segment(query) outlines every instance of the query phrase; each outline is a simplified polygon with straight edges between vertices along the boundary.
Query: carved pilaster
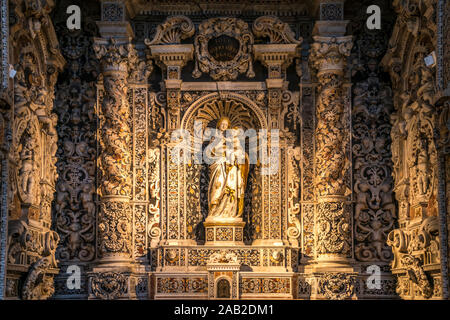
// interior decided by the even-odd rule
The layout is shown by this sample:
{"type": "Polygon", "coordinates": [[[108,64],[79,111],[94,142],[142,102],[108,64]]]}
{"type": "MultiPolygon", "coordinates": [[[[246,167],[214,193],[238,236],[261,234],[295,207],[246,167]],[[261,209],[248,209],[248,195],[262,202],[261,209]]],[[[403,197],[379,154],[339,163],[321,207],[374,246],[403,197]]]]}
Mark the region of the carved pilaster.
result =
{"type": "Polygon", "coordinates": [[[312,46],[311,60],[314,67],[318,71],[317,75],[319,82],[319,95],[316,112],[317,124],[315,134],[316,147],[315,160],[315,188],[317,196],[316,221],[316,260],[331,263],[342,263],[347,264],[352,256],[352,236],[351,232],[352,220],[352,213],[349,195],[351,191],[349,176],[350,165],[349,152],[350,148],[349,113],[344,86],[344,74],[346,66],[346,59],[352,47],[352,37],[328,37],[314,36],[315,42],[312,46]]]}
{"type": "Polygon", "coordinates": [[[164,23],[160,25],[153,40],[147,39],[145,41],[157,63],[164,72],[165,84],[167,92],[167,104],[168,110],[167,125],[168,130],[174,130],[179,128],[180,120],[181,76],[182,69],[193,57],[194,48],[192,44],[180,44],[181,40],[191,37],[195,33],[195,28],[192,22],[189,18],[182,16],[175,16],[167,18],[164,23]]]}
{"type": "MultiPolygon", "coordinates": [[[[280,116],[286,109],[285,98],[292,96],[287,90],[286,70],[292,63],[294,59],[300,55],[300,47],[303,40],[300,36],[298,40],[288,24],[273,16],[262,16],[255,20],[252,27],[255,38],[268,39],[268,44],[254,44],[253,51],[256,59],[260,61],[267,69],[268,78],[266,79],[267,93],[267,111],[268,127],[272,130],[284,131],[285,126],[284,116],[280,116]]],[[[268,184],[270,192],[270,216],[265,217],[270,223],[270,242],[278,243],[282,240],[298,245],[298,238],[300,234],[300,223],[297,216],[300,210],[294,198],[298,192],[298,183],[299,175],[296,157],[297,151],[294,151],[293,141],[282,134],[279,153],[273,152],[269,155],[273,162],[279,162],[284,169],[284,163],[288,163],[289,171],[288,183],[290,187],[289,195],[288,224],[286,235],[281,231],[285,228],[282,224],[283,218],[283,207],[282,200],[278,195],[282,194],[282,185],[285,181],[285,176],[279,171],[268,176],[268,184]],[[283,155],[290,153],[287,161],[283,155]]],[[[296,123],[296,115],[291,118],[296,123]]],[[[276,144],[275,140],[271,140],[271,144],[276,144]]]]}
{"type": "MultiPolygon", "coordinates": [[[[155,62],[162,70],[166,95],[165,99],[167,104],[160,111],[165,114],[164,118],[165,124],[161,123],[159,127],[156,127],[152,130],[159,131],[158,135],[163,139],[161,132],[166,130],[170,132],[174,130],[180,129],[181,117],[181,84],[182,86],[181,73],[183,68],[193,57],[194,48],[192,44],[180,44],[181,40],[189,38],[193,36],[195,31],[194,25],[190,19],[184,16],[170,16],[162,24],[158,26],[155,36],[151,39],[145,39],[145,43],[149,49],[155,62]]],[[[186,219],[185,211],[180,204],[182,205],[184,197],[182,188],[176,193],[168,192],[168,205],[167,210],[169,217],[168,230],[170,230],[168,238],[171,240],[183,241],[192,244],[192,240],[186,240],[186,232],[185,223],[178,223],[186,219]]],[[[172,161],[171,152],[175,144],[165,141],[155,158],[155,166],[157,161],[167,162],[169,175],[176,181],[183,185],[183,167],[172,161]]],[[[163,178],[157,170],[152,175],[152,187],[155,192],[154,195],[159,198],[159,192],[155,191],[160,188],[159,183],[163,178]]],[[[159,238],[164,231],[164,225],[162,228],[156,227],[150,232],[159,238]]],[[[160,208],[152,207],[154,211],[160,208]]],[[[171,185],[177,189],[177,186],[171,185]]],[[[163,94],[160,95],[161,99],[163,94]]]]}
{"type": "Polygon", "coordinates": [[[8,43],[9,33],[9,27],[8,18],[9,14],[8,5],[8,1],[2,0],[0,3],[0,36],[1,40],[0,51],[1,66],[0,77],[1,77],[0,84],[0,93],[4,93],[1,91],[8,89],[10,84],[9,77],[9,47],[8,43]]]}
{"type": "Polygon", "coordinates": [[[264,16],[255,20],[252,28],[255,35],[261,38],[266,37],[270,40],[269,44],[259,44],[253,46],[254,50],[255,58],[261,61],[263,65],[267,68],[268,78],[266,81],[268,91],[269,121],[270,127],[274,129],[279,129],[281,119],[279,115],[282,104],[282,93],[284,86],[284,77],[286,72],[286,68],[292,63],[294,57],[299,55],[298,49],[304,39],[300,38],[295,40],[295,35],[287,24],[275,17],[269,16],[264,16]]]}

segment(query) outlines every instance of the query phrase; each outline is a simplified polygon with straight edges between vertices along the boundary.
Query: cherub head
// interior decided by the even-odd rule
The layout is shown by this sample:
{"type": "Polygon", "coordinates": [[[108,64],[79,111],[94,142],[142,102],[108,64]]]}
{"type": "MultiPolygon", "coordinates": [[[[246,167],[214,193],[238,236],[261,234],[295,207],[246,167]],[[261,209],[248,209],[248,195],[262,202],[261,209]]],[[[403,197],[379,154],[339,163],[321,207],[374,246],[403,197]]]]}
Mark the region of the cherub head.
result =
{"type": "Polygon", "coordinates": [[[231,122],[229,118],[227,117],[222,117],[218,120],[217,125],[217,129],[224,131],[230,128],[231,124],[231,122]]]}

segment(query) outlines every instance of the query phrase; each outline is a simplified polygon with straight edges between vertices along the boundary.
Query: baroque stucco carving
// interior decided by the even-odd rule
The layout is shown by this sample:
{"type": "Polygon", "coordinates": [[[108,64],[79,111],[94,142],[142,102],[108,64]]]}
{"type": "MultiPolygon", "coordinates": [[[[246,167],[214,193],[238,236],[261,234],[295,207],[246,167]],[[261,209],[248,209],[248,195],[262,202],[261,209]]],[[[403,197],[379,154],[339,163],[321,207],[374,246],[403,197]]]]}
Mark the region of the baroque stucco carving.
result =
{"type": "Polygon", "coordinates": [[[57,33],[58,31],[63,54],[68,63],[66,69],[57,85],[57,89],[55,101],[55,110],[58,115],[59,120],[57,128],[59,138],[57,156],[59,160],[57,164],[59,178],[56,185],[56,195],[54,207],[56,222],[56,228],[61,238],[57,253],[60,260],[64,263],[69,263],[73,261],[92,261],[95,256],[95,222],[97,211],[95,202],[96,198],[95,175],[96,140],[95,136],[96,122],[96,78],[99,72],[98,61],[95,57],[90,37],[96,34],[97,29],[92,27],[92,22],[86,21],[83,27],[84,33],[75,33],[68,31],[64,22],[56,25],[57,33]]]}
{"type": "Polygon", "coordinates": [[[179,44],[181,40],[189,38],[193,36],[195,32],[195,28],[194,25],[190,19],[184,16],[172,16],[167,18],[163,23],[159,25],[154,36],[152,40],[146,38],[145,43],[148,46],[152,45],[171,44],[179,44]]]}
{"type": "Polygon", "coordinates": [[[318,70],[318,78],[320,82],[320,92],[318,104],[316,112],[317,116],[316,143],[316,188],[319,196],[336,195],[347,196],[350,191],[346,175],[350,166],[348,156],[346,153],[348,146],[348,136],[349,132],[348,123],[348,115],[345,109],[345,92],[343,86],[343,79],[346,57],[350,55],[350,51],[352,46],[351,37],[346,37],[341,39],[335,38],[327,38],[315,37],[316,41],[313,45],[313,51],[310,59],[318,70]]]}
{"type": "MultiPolygon", "coordinates": [[[[231,66],[225,67],[218,52],[207,50],[207,72],[198,67],[198,72],[211,75],[217,72],[217,80],[239,80],[217,85],[214,81],[192,80],[190,73],[196,65],[187,63],[192,57],[194,26],[188,17],[174,16],[157,26],[152,22],[136,21],[149,33],[156,28],[156,35],[146,44],[135,39],[136,48],[126,39],[95,39],[95,46],[83,36],[58,31],[64,56],[69,62],[67,71],[58,82],[54,115],[46,111],[53,103],[45,72],[31,72],[39,58],[30,47],[23,46],[22,73],[19,65],[16,86],[20,137],[13,137],[20,147],[16,151],[17,166],[13,161],[11,181],[21,188],[10,194],[10,213],[16,218],[26,211],[31,219],[42,216],[43,230],[26,223],[10,223],[10,265],[29,259],[25,290],[11,274],[7,280],[9,294],[19,293],[28,299],[45,298],[53,295],[52,276],[59,271],[44,252],[45,243],[40,241],[51,222],[61,238],[57,255],[62,267],[80,261],[89,278],[76,293],[57,288],[60,297],[84,297],[103,299],[127,298],[140,292],[141,297],[169,298],[179,294],[214,299],[217,281],[207,277],[238,261],[230,276],[233,297],[252,298],[270,295],[280,298],[295,298],[299,294],[307,298],[348,299],[356,295],[375,297],[392,295],[393,282],[382,278],[382,289],[367,290],[360,278],[346,272],[310,272],[323,258],[338,257],[342,262],[354,253],[357,267],[375,263],[383,266],[383,276],[390,270],[383,265],[393,257],[385,245],[387,235],[395,226],[396,216],[390,176],[389,130],[390,92],[373,62],[361,62],[369,78],[353,85],[353,118],[350,118],[350,85],[347,81],[346,62],[351,45],[349,39],[316,37],[311,59],[317,71],[318,89],[305,63],[307,45],[290,30],[290,25],[309,41],[303,26],[290,18],[260,17],[254,23],[248,39],[246,53],[231,66]],[[170,132],[181,127],[192,129],[196,118],[213,127],[223,112],[247,128],[280,128],[280,168],[274,176],[262,176],[260,164],[250,168],[242,218],[246,224],[243,238],[247,246],[215,248],[203,243],[201,225],[208,203],[203,196],[210,177],[196,164],[178,166],[170,163],[170,132]],[[250,81],[252,59],[259,59],[268,70],[266,81],[261,81],[261,65],[255,66],[259,81],[250,81]],[[130,262],[144,271],[136,284],[122,266],[130,262]],[[148,78],[153,68],[151,58],[163,70],[163,77],[148,78]],[[300,83],[295,83],[291,59],[300,58],[297,68],[300,83]],[[313,274],[317,281],[312,288],[304,279],[313,274]],[[220,268],[212,271],[210,258],[216,258],[220,268]],[[355,196],[355,215],[353,220],[350,192],[355,196]],[[53,222],[49,209],[55,189],[53,222]],[[110,262],[120,262],[112,268],[101,269],[110,262]],[[267,48],[282,47],[280,55],[267,48]],[[269,277],[258,275],[258,271],[274,273],[269,277]],[[295,273],[301,268],[309,275],[295,273]],[[59,150],[54,147],[58,134],[59,150]],[[38,173],[46,171],[44,180],[38,173]],[[221,259],[224,251],[229,259],[221,259]],[[42,136],[33,139],[37,131],[42,136]]],[[[433,91],[429,85],[431,76],[420,62],[433,46],[422,38],[424,46],[417,46],[409,59],[416,72],[409,77],[410,99],[405,104],[405,119],[400,112],[393,117],[394,147],[406,141],[411,145],[426,146],[427,152],[411,148],[411,167],[404,171],[413,176],[409,186],[395,183],[402,213],[417,212],[408,208],[429,196],[425,212],[436,212],[433,191],[437,170],[432,163],[438,158],[428,126],[434,121],[445,127],[445,111],[438,117],[429,114],[433,91]],[[406,136],[415,130],[422,139],[406,136]]],[[[426,297],[439,297],[440,277],[429,268],[438,264],[439,241],[435,220],[417,221],[420,227],[402,228],[404,238],[419,249],[394,249],[394,260],[398,261],[399,295],[407,298],[412,291],[426,297]]],[[[236,31],[214,31],[214,23],[205,30],[216,49],[224,41],[235,51],[232,36],[236,31]]],[[[126,7],[118,2],[102,13],[109,22],[121,24],[126,7]]],[[[396,166],[395,178],[406,164],[400,151],[392,151],[396,166]]],[[[380,54],[385,50],[362,43],[362,55],[373,49],[380,54]]],[[[34,42],[39,38],[39,22],[31,20],[36,35],[34,42]]],[[[412,31],[417,12],[409,17],[412,31]]],[[[404,99],[394,92],[399,105],[404,99]]],[[[98,35],[93,28],[88,37],[98,35]]],[[[431,21],[429,13],[420,10],[431,21]]]]}
{"type": "Polygon", "coordinates": [[[113,272],[104,272],[96,274],[91,280],[91,289],[94,295],[98,298],[104,300],[113,300],[118,298],[126,292],[127,286],[127,277],[121,273],[113,272]]]}
{"type": "Polygon", "coordinates": [[[27,269],[24,284],[19,284],[11,270],[8,274],[9,280],[21,295],[23,299],[46,299],[54,293],[53,278],[58,271],[55,255],[56,244],[59,240],[58,234],[50,230],[52,220],[51,209],[57,176],[56,168],[57,134],[56,130],[57,116],[53,111],[54,88],[57,77],[65,62],[59,50],[55,32],[49,15],[55,3],[46,1],[10,1],[11,22],[10,31],[11,62],[16,73],[13,81],[14,91],[14,112],[12,120],[13,137],[10,152],[8,191],[9,224],[8,231],[8,265],[27,269]]]}
{"type": "Polygon", "coordinates": [[[321,275],[320,276],[318,282],[319,293],[323,295],[326,299],[337,300],[343,300],[351,298],[355,291],[355,276],[350,276],[344,273],[326,273],[321,275]]]}
{"type": "Polygon", "coordinates": [[[287,23],[282,22],[278,17],[274,16],[263,16],[256,19],[253,24],[252,29],[256,37],[268,37],[271,44],[302,44],[302,38],[296,39],[295,35],[287,23]]]}
{"type": "Polygon", "coordinates": [[[437,195],[439,191],[438,175],[439,163],[435,135],[438,129],[436,125],[438,116],[435,104],[436,90],[436,68],[425,65],[424,58],[435,49],[437,37],[436,12],[436,0],[420,1],[411,0],[406,2],[393,1],[398,15],[387,53],[383,59],[383,64],[389,70],[393,83],[395,112],[391,115],[392,129],[392,158],[394,165],[394,188],[399,207],[399,228],[390,232],[388,239],[394,254],[392,269],[398,278],[397,292],[401,297],[425,299],[442,294],[442,281],[438,273],[441,268],[439,252],[444,244],[440,241],[442,234],[439,230],[438,207],[437,195]]]}
{"type": "Polygon", "coordinates": [[[123,255],[127,257],[131,257],[131,238],[130,234],[131,220],[131,208],[129,203],[132,187],[131,174],[131,130],[129,125],[130,109],[127,94],[128,73],[133,63],[137,63],[137,53],[131,43],[119,43],[114,39],[104,41],[100,38],[94,45],[94,50],[102,68],[104,94],[101,106],[101,136],[100,145],[102,149],[100,159],[101,176],[100,181],[100,194],[102,198],[98,221],[98,237],[97,241],[100,255],[123,255]]]}
{"type": "Polygon", "coordinates": [[[422,222],[418,228],[410,230],[396,229],[389,234],[388,243],[392,248],[395,257],[392,263],[393,270],[397,270],[401,268],[405,270],[407,274],[402,274],[402,272],[396,272],[399,277],[399,283],[396,290],[400,296],[408,296],[412,295],[412,289],[409,284],[405,286],[403,283],[405,278],[419,287],[421,295],[425,298],[430,298],[433,293],[433,284],[430,280],[429,275],[425,274],[424,266],[438,263],[440,258],[439,255],[438,221],[436,217],[429,217],[422,222]]]}
{"type": "Polygon", "coordinates": [[[31,265],[26,279],[23,285],[22,292],[22,298],[25,300],[41,300],[46,299],[52,296],[54,292],[53,274],[48,274],[48,269],[56,269],[58,266],[55,257],[55,253],[59,237],[57,233],[53,231],[49,231],[44,236],[44,247],[42,253],[42,258],[31,265]]]}
{"type": "Polygon", "coordinates": [[[316,109],[317,126],[315,131],[316,157],[315,189],[319,202],[316,209],[317,219],[316,249],[318,255],[331,254],[348,257],[351,253],[351,206],[346,202],[347,196],[351,193],[349,177],[350,164],[349,159],[349,120],[345,90],[343,86],[346,57],[350,55],[350,51],[352,47],[352,37],[322,37],[316,36],[312,47],[311,60],[314,66],[318,71],[317,76],[320,83],[318,103],[316,109]]]}
{"type": "Polygon", "coordinates": [[[392,260],[392,251],[386,243],[388,233],[394,228],[397,217],[397,213],[393,192],[392,165],[390,148],[391,136],[390,114],[393,112],[392,91],[388,83],[383,80],[383,74],[379,64],[388,42],[387,34],[383,31],[373,30],[367,30],[359,25],[365,23],[365,19],[357,26],[363,29],[359,35],[352,53],[352,76],[360,76],[364,74],[364,79],[356,83],[353,89],[352,131],[353,171],[353,189],[356,202],[355,207],[355,257],[361,261],[378,261],[386,264],[392,260]]]}
{"type": "Polygon", "coordinates": [[[209,73],[213,80],[235,80],[240,73],[245,73],[247,77],[252,78],[255,76],[251,53],[254,38],[247,24],[240,19],[234,18],[214,18],[201,23],[198,28],[198,33],[195,38],[195,59],[196,66],[192,75],[196,78],[200,77],[202,73],[209,73]],[[218,60],[209,52],[210,41],[215,39],[221,39],[217,45],[218,51],[225,51],[229,52],[229,56],[218,60]]]}

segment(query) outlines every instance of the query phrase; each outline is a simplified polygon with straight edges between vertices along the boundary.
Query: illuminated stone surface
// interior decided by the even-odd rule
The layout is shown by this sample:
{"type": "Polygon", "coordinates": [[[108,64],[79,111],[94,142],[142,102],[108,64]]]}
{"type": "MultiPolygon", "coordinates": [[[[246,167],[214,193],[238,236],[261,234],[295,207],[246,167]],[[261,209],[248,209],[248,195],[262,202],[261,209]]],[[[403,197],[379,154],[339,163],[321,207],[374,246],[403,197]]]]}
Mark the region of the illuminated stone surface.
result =
{"type": "Polygon", "coordinates": [[[64,2],[10,0],[9,17],[1,1],[2,75],[0,102],[0,145],[2,183],[0,189],[0,297],[7,299],[214,299],[219,298],[244,299],[437,299],[448,298],[449,157],[449,3],[443,0],[372,1],[382,9],[382,30],[366,30],[366,7],[357,1],[331,1],[250,1],[242,12],[242,1],[199,1],[199,7],[173,0],[148,3],[134,0],[82,2],[82,30],[73,33],[67,29],[64,2]],[[213,149],[224,167],[198,162],[198,153],[206,150],[209,142],[197,139],[218,126],[227,118],[230,128],[258,132],[257,146],[265,146],[264,156],[247,140],[244,153],[233,143],[235,159],[240,153],[249,160],[256,149],[259,161],[226,162],[219,149],[213,149]],[[179,128],[188,131],[192,144],[187,162],[176,164],[174,157],[179,141],[173,137],[179,128]],[[80,267],[81,288],[67,288],[68,267],[80,267]],[[371,270],[380,270],[380,287],[374,288],[367,280],[371,270]],[[428,67],[423,60],[434,51],[437,65],[428,67]]]}

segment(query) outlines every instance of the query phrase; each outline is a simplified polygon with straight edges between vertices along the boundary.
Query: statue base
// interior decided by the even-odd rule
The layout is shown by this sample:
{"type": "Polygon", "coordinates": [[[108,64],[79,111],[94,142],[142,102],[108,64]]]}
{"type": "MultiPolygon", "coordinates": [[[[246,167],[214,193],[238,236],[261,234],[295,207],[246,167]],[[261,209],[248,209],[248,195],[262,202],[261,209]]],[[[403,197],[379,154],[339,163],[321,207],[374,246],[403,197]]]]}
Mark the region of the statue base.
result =
{"type": "Polygon", "coordinates": [[[237,221],[216,221],[207,219],[204,223],[205,231],[205,245],[244,245],[243,240],[243,229],[245,225],[245,222],[239,220],[237,221]]]}

